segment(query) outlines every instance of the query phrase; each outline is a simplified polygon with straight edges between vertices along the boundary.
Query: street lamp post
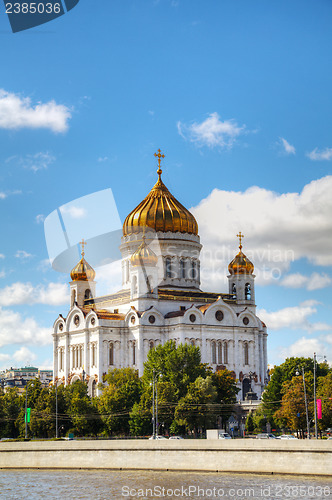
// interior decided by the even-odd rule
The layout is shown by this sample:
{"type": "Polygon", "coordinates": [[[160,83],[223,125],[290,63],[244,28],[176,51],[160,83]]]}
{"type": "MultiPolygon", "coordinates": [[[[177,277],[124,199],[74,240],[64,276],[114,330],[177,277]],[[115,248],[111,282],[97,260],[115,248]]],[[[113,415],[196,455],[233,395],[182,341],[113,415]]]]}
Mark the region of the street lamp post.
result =
{"type": "Polygon", "coordinates": [[[153,429],[153,439],[156,439],[156,435],[155,416],[155,370],[153,370],[152,390],[152,397],[153,405],[152,409],[153,417],[152,415],[153,429]]]}
{"type": "Polygon", "coordinates": [[[56,410],[55,414],[56,418],[56,439],[58,439],[58,397],[57,388],[58,384],[57,383],[57,378],[55,381],[56,401],[56,410]]]}
{"type": "Polygon", "coordinates": [[[317,412],[316,393],[316,353],[314,353],[314,414],[315,432],[315,439],[318,439],[318,433],[317,416],[317,412]]]}
{"type": "Polygon", "coordinates": [[[25,438],[26,440],[28,436],[27,419],[28,421],[27,414],[27,406],[28,390],[28,382],[27,380],[26,387],[26,393],[25,410],[25,438]]]}
{"type": "MultiPolygon", "coordinates": [[[[304,368],[302,365],[302,373],[304,392],[305,403],[306,413],[307,433],[307,438],[310,439],[310,428],[308,410],[308,405],[306,392],[305,377],[304,372],[304,368]]],[[[297,369],[296,375],[300,375],[300,373],[297,369]]]]}

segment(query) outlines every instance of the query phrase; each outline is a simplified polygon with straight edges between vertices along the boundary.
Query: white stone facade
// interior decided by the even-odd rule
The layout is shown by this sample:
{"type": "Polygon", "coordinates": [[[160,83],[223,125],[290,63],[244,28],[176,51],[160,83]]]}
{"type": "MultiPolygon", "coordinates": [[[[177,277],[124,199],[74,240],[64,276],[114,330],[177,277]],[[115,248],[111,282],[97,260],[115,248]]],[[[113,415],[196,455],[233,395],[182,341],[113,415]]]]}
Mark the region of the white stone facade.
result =
{"type": "Polygon", "coordinates": [[[253,391],[260,397],[267,380],[267,328],[256,315],[254,277],[253,273],[229,274],[229,289],[227,293],[206,293],[199,290],[200,270],[199,254],[201,246],[198,235],[167,232],[154,233],[147,231],[146,240],[158,258],[157,266],[134,267],[130,259],[143,240],[139,234],[123,237],[121,246],[123,287],[117,294],[97,298],[95,292],[95,282],[71,281],[71,306],[66,318],[59,316],[54,325],[54,378],[66,384],[84,378],[88,383],[90,394],[95,395],[97,383],[102,381],[103,375],[113,368],[135,367],[142,376],[147,355],[150,349],[171,339],[178,343],[190,343],[199,347],[203,363],[208,363],[215,370],[223,366],[233,372],[240,390],[237,398],[242,399],[249,388],[249,379],[251,374],[253,391]]]}

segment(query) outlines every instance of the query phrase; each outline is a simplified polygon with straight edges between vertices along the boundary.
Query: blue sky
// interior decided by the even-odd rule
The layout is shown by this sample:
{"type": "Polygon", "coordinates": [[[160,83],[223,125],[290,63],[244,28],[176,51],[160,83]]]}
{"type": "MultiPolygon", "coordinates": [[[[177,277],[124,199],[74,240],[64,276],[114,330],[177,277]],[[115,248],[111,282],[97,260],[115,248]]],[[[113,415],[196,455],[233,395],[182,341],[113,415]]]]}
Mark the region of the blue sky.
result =
{"type": "MultiPolygon", "coordinates": [[[[332,5],[329,0],[296,0],[290,1],[242,0],[81,1],[71,12],[43,26],[13,35],[3,9],[0,13],[1,62],[0,85],[0,205],[0,369],[29,363],[49,367],[52,359],[51,326],[58,313],[67,314],[67,275],[53,271],[49,264],[44,235],[43,219],[60,206],[85,196],[111,187],[121,221],[144,198],[156,180],[154,152],[159,148],[166,154],[162,178],[173,194],[196,215],[205,252],[202,256],[204,289],[227,292],[227,265],[237,251],[237,232],[244,232],[244,250],[256,264],[256,305],[269,330],[269,363],[281,363],[285,356],[318,353],[332,361],[331,275],[332,257],[332,172],[331,82],[332,5]]],[[[97,273],[100,294],[117,289],[118,266],[97,273]]],[[[73,213],[73,223],[84,226],[83,213],[73,213]]]]}

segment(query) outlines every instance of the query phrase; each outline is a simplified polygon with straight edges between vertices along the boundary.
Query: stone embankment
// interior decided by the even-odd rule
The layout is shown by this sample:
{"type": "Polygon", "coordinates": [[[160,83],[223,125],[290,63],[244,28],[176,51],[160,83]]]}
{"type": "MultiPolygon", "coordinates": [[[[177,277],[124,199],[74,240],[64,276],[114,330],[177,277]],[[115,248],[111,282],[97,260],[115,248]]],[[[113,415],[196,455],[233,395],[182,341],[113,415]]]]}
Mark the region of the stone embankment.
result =
{"type": "Polygon", "coordinates": [[[290,441],[241,439],[243,440],[141,440],[41,441],[19,442],[0,442],[0,468],[77,469],[159,470],[194,471],[243,472],[249,473],[319,475],[332,476],[332,441],[308,440],[290,441]]]}

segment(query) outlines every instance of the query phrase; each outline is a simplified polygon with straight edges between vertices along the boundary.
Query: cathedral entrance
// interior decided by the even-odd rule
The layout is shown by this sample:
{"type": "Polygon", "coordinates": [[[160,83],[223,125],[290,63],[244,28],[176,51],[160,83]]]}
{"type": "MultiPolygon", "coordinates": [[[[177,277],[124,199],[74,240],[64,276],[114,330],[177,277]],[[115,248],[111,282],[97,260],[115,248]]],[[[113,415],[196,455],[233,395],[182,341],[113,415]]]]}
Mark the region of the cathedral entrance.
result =
{"type": "Polygon", "coordinates": [[[245,400],[245,397],[248,392],[249,392],[250,388],[250,380],[248,378],[244,378],[242,384],[242,400],[245,400]]]}

